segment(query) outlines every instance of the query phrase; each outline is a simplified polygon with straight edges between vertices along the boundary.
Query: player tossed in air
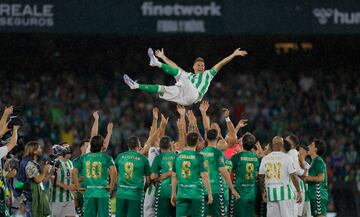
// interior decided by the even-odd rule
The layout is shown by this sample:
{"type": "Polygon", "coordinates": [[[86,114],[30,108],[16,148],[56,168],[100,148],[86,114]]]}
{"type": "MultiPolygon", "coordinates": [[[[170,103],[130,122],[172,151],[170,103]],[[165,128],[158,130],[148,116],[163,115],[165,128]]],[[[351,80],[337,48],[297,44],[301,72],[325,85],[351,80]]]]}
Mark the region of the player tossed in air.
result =
{"type": "Polygon", "coordinates": [[[148,53],[150,60],[150,66],[161,68],[165,73],[175,77],[176,84],[172,86],[156,85],[140,84],[132,80],[128,75],[124,74],[124,82],[132,89],[139,89],[148,92],[159,93],[159,97],[165,100],[175,102],[181,105],[188,106],[201,101],[208,89],[212,80],[222,67],[238,56],[246,57],[247,52],[240,49],[241,48],[236,49],[233,53],[219,62],[209,70],[205,70],[205,63],[204,59],[200,58],[195,59],[193,67],[194,73],[186,72],[165,56],[163,50],[159,51],[156,51],[156,55],[166,63],[161,63],[154,54],[153,50],[149,47],[148,53]]]}

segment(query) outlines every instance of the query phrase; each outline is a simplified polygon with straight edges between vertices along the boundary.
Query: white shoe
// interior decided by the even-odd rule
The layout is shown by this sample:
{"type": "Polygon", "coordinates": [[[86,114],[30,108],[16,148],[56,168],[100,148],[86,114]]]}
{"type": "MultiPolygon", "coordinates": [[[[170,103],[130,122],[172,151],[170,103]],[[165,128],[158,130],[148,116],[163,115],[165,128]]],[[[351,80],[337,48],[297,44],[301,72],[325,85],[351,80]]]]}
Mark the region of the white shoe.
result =
{"type": "Polygon", "coordinates": [[[161,64],[156,56],[155,56],[152,48],[148,48],[148,55],[150,59],[150,61],[149,65],[155,67],[153,66],[161,67],[161,64]]]}
{"type": "Polygon", "coordinates": [[[123,78],[125,83],[131,88],[129,89],[137,89],[139,88],[139,84],[135,81],[134,81],[126,74],[124,74],[123,78]]]}

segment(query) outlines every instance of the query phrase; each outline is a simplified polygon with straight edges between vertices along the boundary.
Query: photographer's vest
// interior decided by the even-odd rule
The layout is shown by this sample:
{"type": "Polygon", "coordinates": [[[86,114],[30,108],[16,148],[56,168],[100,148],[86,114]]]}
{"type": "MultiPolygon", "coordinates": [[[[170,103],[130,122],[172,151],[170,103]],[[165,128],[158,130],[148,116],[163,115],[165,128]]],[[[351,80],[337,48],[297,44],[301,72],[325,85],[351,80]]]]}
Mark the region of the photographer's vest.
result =
{"type": "MultiPolygon", "coordinates": [[[[34,160],[30,157],[26,157],[21,160],[18,173],[17,175],[17,179],[15,185],[14,197],[20,197],[20,196],[23,192],[27,200],[31,201],[32,200],[31,191],[31,187],[32,179],[27,178],[26,173],[26,165],[31,161],[33,161],[34,160]]],[[[40,167],[35,161],[34,163],[38,168],[40,172],[40,167]]]]}

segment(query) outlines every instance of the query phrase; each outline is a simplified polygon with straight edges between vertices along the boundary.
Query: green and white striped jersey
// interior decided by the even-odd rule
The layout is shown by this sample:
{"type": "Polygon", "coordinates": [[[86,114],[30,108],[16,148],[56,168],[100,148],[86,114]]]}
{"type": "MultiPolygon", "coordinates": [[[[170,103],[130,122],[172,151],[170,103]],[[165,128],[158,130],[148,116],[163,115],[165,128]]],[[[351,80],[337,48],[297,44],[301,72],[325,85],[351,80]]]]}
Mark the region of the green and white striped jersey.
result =
{"type": "MultiPolygon", "coordinates": [[[[71,184],[72,179],[71,172],[73,168],[73,164],[71,160],[67,160],[66,162],[59,160],[60,165],[57,171],[57,181],[64,184],[69,185],[71,184]]],[[[61,188],[54,185],[53,186],[51,194],[52,202],[66,202],[71,201],[73,200],[73,196],[70,191],[68,191],[62,188],[61,188]]]]}
{"type": "Polygon", "coordinates": [[[294,163],[290,156],[282,152],[278,151],[273,151],[262,159],[259,171],[259,175],[265,175],[265,184],[268,202],[269,201],[273,202],[285,200],[289,200],[293,199],[292,190],[290,184],[290,174],[294,173],[296,172],[295,168],[294,163]]]}
{"type": "Polygon", "coordinates": [[[206,70],[203,72],[198,73],[200,74],[195,75],[194,73],[182,72],[188,80],[192,83],[199,94],[199,99],[195,102],[197,102],[201,101],[203,97],[206,93],[210,85],[211,81],[214,77],[216,74],[216,72],[214,68],[209,69],[211,70],[206,70]]]}

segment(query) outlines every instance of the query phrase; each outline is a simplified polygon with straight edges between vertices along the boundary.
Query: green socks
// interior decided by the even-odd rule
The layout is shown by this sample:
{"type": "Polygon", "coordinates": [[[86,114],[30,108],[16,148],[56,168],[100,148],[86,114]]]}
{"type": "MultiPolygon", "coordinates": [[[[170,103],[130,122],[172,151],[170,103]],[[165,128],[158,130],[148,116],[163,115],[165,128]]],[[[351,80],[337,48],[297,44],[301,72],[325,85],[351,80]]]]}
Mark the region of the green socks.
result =
{"type": "Polygon", "coordinates": [[[179,73],[179,69],[177,68],[172,67],[166,64],[162,64],[161,67],[161,68],[166,74],[174,76],[174,77],[178,75],[179,73]]]}
{"type": "Polygon", "coordinates": [[[139,84],[139,89],[143,91],[154,93],[156,93],[160,91],[160,85],[153,85],[139,84]]]}

